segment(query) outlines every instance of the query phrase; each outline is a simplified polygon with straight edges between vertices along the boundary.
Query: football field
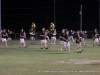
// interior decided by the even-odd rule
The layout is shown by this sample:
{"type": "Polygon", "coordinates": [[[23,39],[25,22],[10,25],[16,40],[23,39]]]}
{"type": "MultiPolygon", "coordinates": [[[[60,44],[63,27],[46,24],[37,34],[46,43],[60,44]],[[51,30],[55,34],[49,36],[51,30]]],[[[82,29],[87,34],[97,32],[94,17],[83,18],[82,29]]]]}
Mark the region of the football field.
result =
{"type": "Polygon", "coordinates": [[[13,40],[13,44],[9,44],[9,48],[5,48],[5,46],[4,45],[1,49],[0,47],[0,75],[100,75],[100,46],[97,46],[93,47],[92,43],[92,39],[87,39],[86,42],[86,46],[82,45],[82,53],[77,53],[76,50],[76,45],[75,43],[71,41],[71,52],[65,51],[63,50],[61,53],[60,48],[60,44],[59,46],[60,41],[58,39],[56,45],[51,45],[49,41],[48,44],[48,50],[44,49],[41,50],[40,47],[40,41],[38,40],[35,41],[33,45],[28,44],[31,42],[28,40],[26,40],[26,45],[28,46],[27,48],[21,47],[23,48],[19,48],[19,40],[13,40]]]}

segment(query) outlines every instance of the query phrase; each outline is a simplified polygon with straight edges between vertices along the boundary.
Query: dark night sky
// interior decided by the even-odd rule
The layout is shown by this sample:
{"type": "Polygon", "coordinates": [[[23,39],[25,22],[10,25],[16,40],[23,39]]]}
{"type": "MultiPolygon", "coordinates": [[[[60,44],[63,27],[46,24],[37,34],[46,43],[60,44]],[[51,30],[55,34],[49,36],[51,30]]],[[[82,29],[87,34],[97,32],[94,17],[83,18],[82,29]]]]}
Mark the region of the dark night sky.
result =
{"type": "MultiPolygon", "coordinates": [[[[39,31],[40,31],[42,27],[45,27],[49,29],[50,22],[54,22],[54,11],[53,6],[54,8],[53,1],[54,0],[25,0],[27,1],[19,0],[2,0],[2,11],[1,9],[2,15],[2,28],[4,28],[12,30],[16,32],[19,32],[20,29],[23,28],[27,31],[26,32],[28,31],[30,27],[32,22],[36,22],[35,23],[37,27],[36,30],[39,31]]],[[[56,21],[57,29],[59,32],[62,28],[66,28],[70,30],[70,29],[77,30],[81,27],[79,27],[80,23],[80,14],[79,16],[80,6],[82,3],[83,7],[83,30],[93,30],[94,28],[98,28],[99,26],[99,6],[97,0],[55,0],[57,1],[56,4],[56,21]]]]}

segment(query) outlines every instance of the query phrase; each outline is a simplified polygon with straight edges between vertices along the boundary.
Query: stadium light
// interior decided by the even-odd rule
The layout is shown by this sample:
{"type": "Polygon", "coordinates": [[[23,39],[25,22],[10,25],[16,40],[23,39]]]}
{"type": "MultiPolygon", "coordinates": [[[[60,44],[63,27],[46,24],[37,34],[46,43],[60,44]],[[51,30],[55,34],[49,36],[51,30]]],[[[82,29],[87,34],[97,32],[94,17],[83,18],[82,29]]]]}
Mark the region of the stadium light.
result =
{"type": "Polygon", "coordinates": [[[80,13],[79,11],[80,17],[80,30],[82,30],[82,5],[80,5],[80,13]]]}
{"type": "Polygon", "coordinates": [[[99,33],[100,31],[100,0],[98,0],[99,6],[99,33]]]}
{"type": "Polygon", "coordinates": [[[55,4],[57,1],[58,0],[53,0],[54,6],[54,23],[56,28],[56,17],[55,8],[55,4]]]}

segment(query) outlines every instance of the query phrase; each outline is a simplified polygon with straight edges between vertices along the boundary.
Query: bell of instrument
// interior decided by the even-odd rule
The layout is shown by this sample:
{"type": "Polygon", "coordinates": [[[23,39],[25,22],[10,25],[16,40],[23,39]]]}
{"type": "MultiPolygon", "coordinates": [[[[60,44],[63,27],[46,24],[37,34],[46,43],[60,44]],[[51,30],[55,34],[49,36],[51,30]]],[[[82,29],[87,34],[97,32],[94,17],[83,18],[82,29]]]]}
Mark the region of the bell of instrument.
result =
{"type": "Polygon", "coordinates": [[[35,30],[36,26],[34,22],[33,21],[31,27],[32,28],[34,28],[35,30]]]}
{"type": "Polygon", "coordinates": [[[51,22],[50,25],[50,29],[56,28],[55,27],[55,26],[53,22],[51,22]]]}

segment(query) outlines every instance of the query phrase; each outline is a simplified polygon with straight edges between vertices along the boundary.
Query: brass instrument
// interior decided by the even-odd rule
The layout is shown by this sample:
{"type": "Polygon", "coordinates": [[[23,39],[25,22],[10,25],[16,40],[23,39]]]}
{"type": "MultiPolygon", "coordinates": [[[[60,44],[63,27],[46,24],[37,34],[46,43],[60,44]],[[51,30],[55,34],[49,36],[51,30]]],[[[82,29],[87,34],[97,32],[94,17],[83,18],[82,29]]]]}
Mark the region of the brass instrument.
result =
{"type": "Polygon", "coordinates": [[[50,24],[50,34],[53,34],[52,31],[55,27],[54,23],[52,21],[50,24]]]}
{"type": "Polygon", "coordinates": [[[50,24],[50,29],[54,29],[55,27],[54,23],[52,21],[50,24]]]}
{"type": "Polygon", "coordinates": [[[30,30],[33,28],[33,30],[32,34],[36,34],[35,33],[36,24],[33,22],[32,22],[30,30]]]}
{"type": "Polygon", "coordinates": [[[31,27],[31,28],[35,29],[36,27],[35,23],[33,21],[31,27]]]}

